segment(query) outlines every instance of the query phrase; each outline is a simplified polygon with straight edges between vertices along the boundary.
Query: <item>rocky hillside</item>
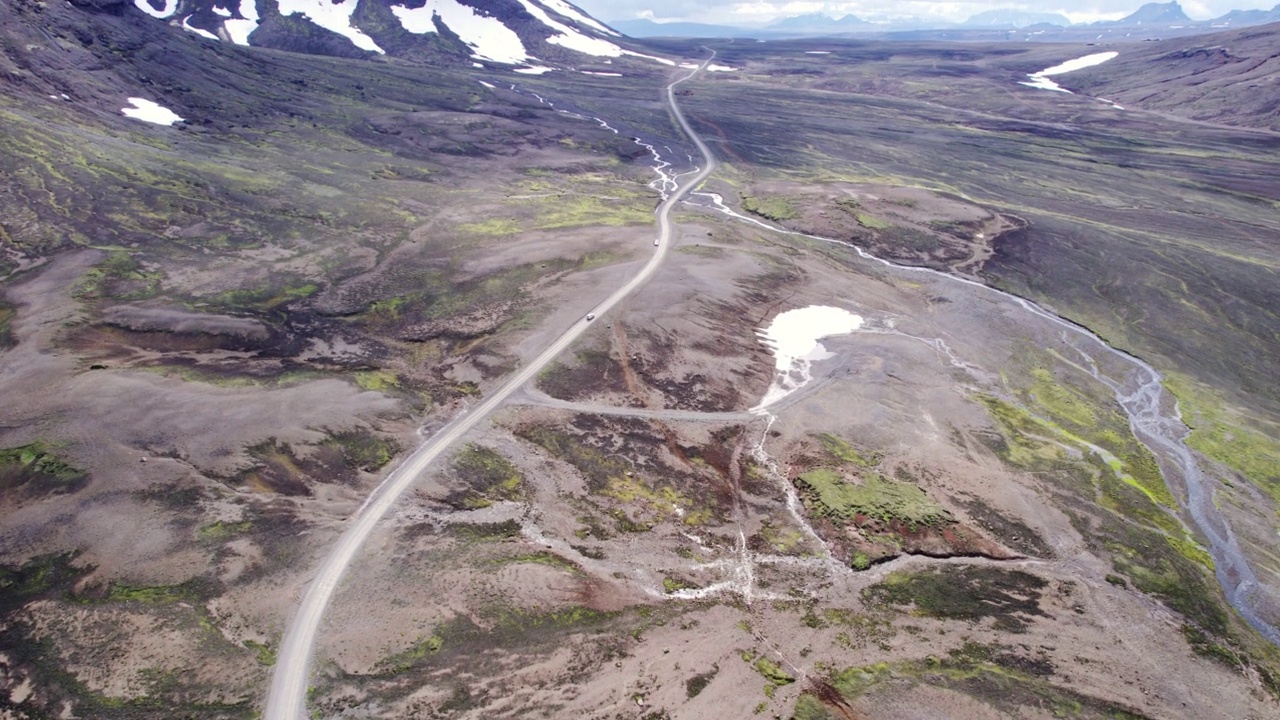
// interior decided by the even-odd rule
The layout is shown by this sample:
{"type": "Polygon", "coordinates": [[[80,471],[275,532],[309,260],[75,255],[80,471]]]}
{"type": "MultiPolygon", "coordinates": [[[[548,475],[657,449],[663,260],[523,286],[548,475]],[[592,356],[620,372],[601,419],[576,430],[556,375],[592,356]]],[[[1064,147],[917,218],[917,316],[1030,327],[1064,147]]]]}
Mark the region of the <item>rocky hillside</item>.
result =
{"type": "Polygon", "coordinates": [[[1240,126],[1280,130],[1280,24],[1273,24],[1205,35],[1142,44],[1124,52],[1110,62],[1064,76],[1064,87],[1090,95],[1105,97],[1123,105],[1164,111],[1190,118],[1240,126]]]}

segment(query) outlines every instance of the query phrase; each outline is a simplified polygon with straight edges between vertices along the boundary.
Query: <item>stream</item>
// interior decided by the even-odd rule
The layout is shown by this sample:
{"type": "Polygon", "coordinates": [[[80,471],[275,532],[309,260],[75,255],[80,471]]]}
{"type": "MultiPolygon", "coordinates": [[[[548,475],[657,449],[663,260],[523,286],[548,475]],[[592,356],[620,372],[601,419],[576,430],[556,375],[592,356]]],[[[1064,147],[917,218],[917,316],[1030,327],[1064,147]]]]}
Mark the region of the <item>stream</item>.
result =
{"type": "MultiPolygon", "coordinates": [[[[717,193],[693,192],[689,195],[708,199],[704,204],[685,199],[685,203],[713,209],[740,221],[780,234],[796,235],[853,249],[861,259],[881,264],[901,274],[922,274],[975,288],[1017,305],[1028,313],[1062,328],[1064,342],[1079,354],[1091,375],[1111,390],[1128,419],[1132,433],[1155,455],[1167,485],[1175,491],[1179,480],[1186,491],[1185,503],[1179,496],[1179,503],[1208,543],[1208,549],[1214,561],[1216,578],[1230,604],[1254,629],[1280,648],[1280,629],[1263,619],[1258,609],[1257,594],[1260,584],[1227,520],[1214,503],[1212,481],[1206,477],[1185,440],[1191,432],[1183,420],[1177,402],[1165,392],[1159,372],[1144,360],[1111,346],[1087,328],[1062,317],[1029,300],[982,283],[929,268],[898,264],[878,257],[851,243],[781,228],[733,211],[717,193]],[[1129,371],[1121,378],[1112,377],[1099,368],[1098,359],[1105,356],[1119,361],[1129,371]]],[[[649,184],[665,200],[678,186],[678,179],[686,173],[676,173],[655,146],[635,137],[633,141],[650,152],[658,178],[649,184]]],[[[509,86],[512,91],[529,95],[556,111],[575,118],[592,122],[618,135],[619,131],[600,118],[559,108],[536,93],[509,86]]],[[[788,509],[800,521],[794,490],[786,483],[788,509]]],[[[752,453],[765,465],[772,461],[764,450],[764,437],[752,453]]],[[[765,416],[770,425],[776,418],[763,411],[767,404],[764,399],[754,411],[765,416]]],[[[813,532],[801,519],[800,525],[813,532]]]]}
{"type": "Polygon", "coordinates": [[[785,229],[742,215],[725,205],[721,196],[715,193],[697,192],[690,195],[708,199],[708,203],[687,202],[719,211],[735,219],[778,233],[800,236],[853,249],[860,258],[881,264],[901,274],[924,274],[979,289],[1015,304],[1028,313],[1062,328],[1063,341],[1078,353],[1092,376],[1111,390],[1127,417],[1132,433],[1156,456],[1167,485],[1175,491],[1179,480],[1186,491],[1186,500],[1178,502],[1208,543],[1208,549],[1214,561],[1216,577],[1229,603],[1251,626],[1275,645],[1280,646],[1280,630],[1259,615],[1257,594],[1260,584],[1228,522],[1214,503],[1212,481],[1206,477],[1186,442],[1190,430],[1183,420],[1176,401],[1165,392],[1160,372],[1141,359],[1111,346],[1085,327],[1064,318],[1031,301],[985,284],[932,269],[898,264],[872,255],[859,246],[833,239],[785,229]],[[1129,370],[1117,379],[1099,368],[1098,359],[1104,357],[1116,360],[1129,370]]]}

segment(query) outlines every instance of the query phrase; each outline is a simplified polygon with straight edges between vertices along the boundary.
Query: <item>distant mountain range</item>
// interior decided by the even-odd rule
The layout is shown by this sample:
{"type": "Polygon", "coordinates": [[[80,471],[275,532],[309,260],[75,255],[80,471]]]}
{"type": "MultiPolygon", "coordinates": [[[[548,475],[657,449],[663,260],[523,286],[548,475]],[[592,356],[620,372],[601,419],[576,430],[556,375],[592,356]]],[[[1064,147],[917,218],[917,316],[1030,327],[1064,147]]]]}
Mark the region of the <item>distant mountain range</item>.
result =
{"type": "Polygon", "coordinates": [[[1065,27],[1071,25],[1071,21],[1061,14],[1026,11],[1010,9],[995,9],[976,14],[961,24],[967,27],[992,28],[1020,28],[1043,24],[1061,26],[1065,27]]]}
{"type": "Polygon", "coordinates": [[[1087,32],[1101,29],[1107,36],[1120,29],[1175,35],[1280,22],[1280,3],[1270,10],[1234,10],[1214,19],[1199,21],[1190,19],[1176,0],[1144,4],[1133,13],[1119,20],[1074,24],[1062,14],[1008,9],[995,9],[979,13],[960,23],[914,18],[878,21],[847,15],[837,19],[818,12],[786,18],[768,25],[752,27],[681,22],[659,23],[648,20],[624,20],[613,22],[612,27],[632,37],[780,37],[829,36],[857,33],[891,34],[895,33],[946,32],[950,38],[961,38],[972,32],[1032,30],[1025,39],[1063,40],[1063,32],[1076,39],[1092,38],[1087,32]]]}

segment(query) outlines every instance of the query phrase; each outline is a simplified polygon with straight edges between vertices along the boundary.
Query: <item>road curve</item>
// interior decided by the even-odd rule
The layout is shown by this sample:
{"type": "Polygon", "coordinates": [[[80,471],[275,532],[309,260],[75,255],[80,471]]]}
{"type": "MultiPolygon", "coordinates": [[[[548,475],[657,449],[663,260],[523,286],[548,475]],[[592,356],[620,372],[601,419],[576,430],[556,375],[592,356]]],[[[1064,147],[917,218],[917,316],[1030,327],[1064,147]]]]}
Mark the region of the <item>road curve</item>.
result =
{"type": "MultiPolygon", "coordinates": [[[[579,320],[541,354],[480,403],[425,442],[386,478],[375,490],[340,537],[312,580],[300,606],[286,628],[272,675],[265,706],[264,720],[305,720],[310,661],[320,623],[343,575],[358,551],[378,523],[430,464],[499,406],[515,391],[528,382],[575,341],[588,327],[588,321],[579,320]]],[[[688,75],[667,85],[667,103],[681,128],[695,144],[704,159],[704,166],[669,196],[657,210],[658,234],[657,250],[641,271],[593,310],[597,316],[604,314],[651,278],[669,252],[671,229],[669,211],[693,188],[705,180],[716,167],[716,162],[704,142],[692,129],[676,103],[674,89],[706,68],[715,57],[713,50],[711,56],[688,75]]]]}

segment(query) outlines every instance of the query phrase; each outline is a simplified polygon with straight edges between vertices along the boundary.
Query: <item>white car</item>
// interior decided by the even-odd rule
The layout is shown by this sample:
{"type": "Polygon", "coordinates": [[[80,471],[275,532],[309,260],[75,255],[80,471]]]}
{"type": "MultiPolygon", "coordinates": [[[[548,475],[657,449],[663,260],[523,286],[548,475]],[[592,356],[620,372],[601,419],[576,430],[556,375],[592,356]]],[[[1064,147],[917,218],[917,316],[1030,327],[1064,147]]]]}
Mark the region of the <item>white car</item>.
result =
{"type": "Polygon", "coordinates": [[[589,322],[595,319],[596,315],[594,313],[590,313],[588,314],[587,314],[585,319],[589,322]]]}

